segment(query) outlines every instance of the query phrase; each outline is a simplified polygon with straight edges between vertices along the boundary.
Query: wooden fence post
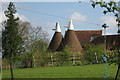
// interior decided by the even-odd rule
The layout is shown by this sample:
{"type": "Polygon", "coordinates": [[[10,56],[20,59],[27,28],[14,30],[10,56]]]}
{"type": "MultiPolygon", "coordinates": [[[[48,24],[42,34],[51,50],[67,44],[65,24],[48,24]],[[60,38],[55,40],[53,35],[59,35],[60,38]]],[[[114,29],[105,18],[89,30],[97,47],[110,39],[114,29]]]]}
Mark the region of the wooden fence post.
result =
{"type": "Polygon", "coordinates": [[[74,54],[73,57],[73,66],[75,63],[74,54]]]}
{"type": "Polygon", "coordinates": [[[53,67],[53,58],[52,60],[53,56],[51,54],[51,63],[53,67]]]}
{"type": "Polygon", "coordinates": [[[96,52],[95,55],[95,63],[98,63],[98,60],[96,52]]]}
{"type": "Polygon", "coordinates": [[[33,67],[35,67],[35,59],[33,55],[33,67]]]}

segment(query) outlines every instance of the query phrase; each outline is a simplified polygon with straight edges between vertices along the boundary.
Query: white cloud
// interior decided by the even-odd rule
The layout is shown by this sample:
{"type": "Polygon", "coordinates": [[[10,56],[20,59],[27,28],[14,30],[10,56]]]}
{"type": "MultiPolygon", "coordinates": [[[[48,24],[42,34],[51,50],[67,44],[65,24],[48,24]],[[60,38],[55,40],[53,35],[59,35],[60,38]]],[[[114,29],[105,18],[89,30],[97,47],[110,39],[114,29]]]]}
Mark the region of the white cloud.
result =
{"type": "Polygon", "coordinates": [[[72,19],[72,20],[77,22],[78,21],[82,22],[80,23],[87,21],[87,16],[81,14],[77,12],[75,12],[71,15],[70,19],[72,19]]]}
{"type": "Polygon", "coordinates": [[[115,16],[103,16],[99,18],[101,19],[99,20],[105,21],[103,22],[109,25],[109,28],[115,28],[117,25],[117,23],[114,17],[115,16]]]}
{"type": "Polygon", "coordinates": [[[117,33],[117,31],[118,29],[116,20],[114,16],[104,16],[100,17],[100,20],[104,22],[103,23],[109,24],[108,25],[109,27],[107,29],[107,34],[113,34],[117,33]]]}

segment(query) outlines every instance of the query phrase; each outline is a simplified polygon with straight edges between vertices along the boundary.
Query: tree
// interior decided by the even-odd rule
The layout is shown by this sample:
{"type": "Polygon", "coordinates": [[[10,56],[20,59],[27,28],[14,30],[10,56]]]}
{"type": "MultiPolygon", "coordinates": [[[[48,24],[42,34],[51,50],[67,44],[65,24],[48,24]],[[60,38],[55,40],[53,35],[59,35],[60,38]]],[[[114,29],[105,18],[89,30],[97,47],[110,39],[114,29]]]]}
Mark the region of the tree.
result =
{"type": "Polygon", "coordinates": [[[59,57],[58,60],[60,64],[61,65],[67,62],[68,59],[69,61],[69,57],[72,53],[71,54],[71,49],[67,44],[64,48],[63,52],[56,53],[59,54],[57,56],[59,57]]]}
{"type": "MultiPolygon", "coordinates": [[[[120,33],[120,16],[117,14],[120,13],[120,7],[117,5],[117,2],[115,2],[115,0],[112,0],[110,2],[105,2],[106,1],[100,0],[100,1],[97,1],[97,0],[91,0],[93,8],[95,8],[96,5],[100,5],[100,7],[102,7],[105,8],[106,10],[103,11],[104,14],[107,14],[107,13],[113,13],[116,18],[116,21],[118,23],[118,35],[120,33]]],[[[119,48],[118,48],[118,56],[119,56],[117,62],[118,62],[118,70],[117,71],[116,77],[115,80],[116,80],[119,72],[119,69],[120,69],[120,52],[119,52],[119,48]],[[119,61],[118,61],[119,60],[119,61]]],[[[118,47],[119,47],[119,43],[118,43],[118,47]]],[[[119,42],[119,41],[118,41],[119,42]]],[[[116,62],[115,63],[116,63],[116,62]]]]}
{"type": "Polygon", "coordinates": [[[99,6],[106,9],[102,12],[105,14],[109,13],[113,13],[116,18],[116,22],[118,22],[118,33],[120,33],[119,27],[120,25],[120,16],[118,14],[120,11],[120,7],[118,7],[117,2],[114,1],[116,0],[111,0],[110,2],[106,2],[102,0],[99,1],[95,0],[91,0],[93,8],[95,8],[96,5],[101,5],[99,6]]]}
{"type": "Polygon", "coordinates": [[[22,46],[23,41],[21,35],[19,33],[18,29],[18,25],[17,20],[18,22],[19,18],[15,18],[14,14],[16,13],[16,9],[14,4],[11,2],[10,1],[8,8],[9,9],[4,12],[6,17],[9,18],[3,23],[5,24],[4,27],[5,29],[2,34],[2,41],[3,45],[2,45],[4,56],[5,57],[9,59],[10,68],[11,72],[11,79],[13,80],[13,71],[12,64],[12,60],[16,55],[20,53],[20,50],[22,46]]]}
{"type": "MultiPolygon", "coordinates": [[[[32,56],[30,57],[31,61],[31,65],[32,65],[32,61],[33,55],[35,58],[37,54],[37,57],[40,56],[43,57],[41,58],[45,57],[46,54],[47,56],[46,50],[47,52],[48,42],[47,36],[48,36],[47,32],[44,31],[44,29],[43,31],[41,27],[35,27],[37,28],[33,28],[31,32],[32,32],[30,40],[30,46],[29,44],[30,48],[30,53],[28,53],[32,56]]],[[[44,61],[45,61],[45,60],[44,59],[44,61]]],[[[43,62],[43,64],[44,64],[44,63],[43,62]]]]}
{"type": "Polygon", "coordinates": [[[37,56],[37,57],[41,55],[45,55],[46,54],[46,50],[48,46],[48,41],[47,36],[48,36],[47,32],[46,32],[41,28],[43,27],[32,27],[30,23],[31,22],[24,21],[26,22],[20,21],[18,21],[19,24],[18,29],[19,27],[19,32],[22,37],[23,41],[24,39],[23,47],[24,45],[24,50],[21,54],[21,57],[19,57],[18,62],[21,61],[24,66],[22,66],[27,68],[28,67],[28,63],[32,64],[31,65],[32,68],[33,60],[33,55],[36,59],[36,54],[37,56]]]}
{"type": "Polygon", "coordinates": [[[29,53],[31,48],[30,49],[30,44],[31,40],[30,42],[31,38],[31,34],[33,33],[29,32],[32,30],[32,27],[30,23],[31,22],[19,20],[18,22],[17,20],[18,26],[18,30],[19,34],[24,42],[22,43],[24,44],[20,44],[23,46],[19,55],[15,56],[17,57],[15,63],[13,64],[17,65],[20,64],[18,65],[22,65],[22,67],[27,67],[26,58],[30,56],[26,55],[29,53]]]}
{"type": "Polygon", "coordinates": [[[33,35],[32,31],[33,29],[31,24],[29,23],[31,22],[25,21],[23,22],[22,20],[18,21],[19,27],[18,25],[19,33],[24,41],[23,45],[24,47],[24,51],[20,54],[22,55],[23,54],[27,54],[30,50],[30,44],[32,43],[31,39],[32,33],[33,35]]]}

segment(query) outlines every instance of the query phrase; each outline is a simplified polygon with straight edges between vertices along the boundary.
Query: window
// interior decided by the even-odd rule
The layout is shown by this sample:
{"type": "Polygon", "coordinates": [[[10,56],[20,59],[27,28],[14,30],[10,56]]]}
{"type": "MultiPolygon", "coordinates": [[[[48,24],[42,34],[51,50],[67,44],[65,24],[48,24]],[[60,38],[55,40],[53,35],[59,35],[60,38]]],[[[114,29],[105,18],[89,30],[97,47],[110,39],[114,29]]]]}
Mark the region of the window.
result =
{"type": "Polygon", "coordinates": [[[94,35],[91,36],[91,41],[94,40],[94,35]]]}

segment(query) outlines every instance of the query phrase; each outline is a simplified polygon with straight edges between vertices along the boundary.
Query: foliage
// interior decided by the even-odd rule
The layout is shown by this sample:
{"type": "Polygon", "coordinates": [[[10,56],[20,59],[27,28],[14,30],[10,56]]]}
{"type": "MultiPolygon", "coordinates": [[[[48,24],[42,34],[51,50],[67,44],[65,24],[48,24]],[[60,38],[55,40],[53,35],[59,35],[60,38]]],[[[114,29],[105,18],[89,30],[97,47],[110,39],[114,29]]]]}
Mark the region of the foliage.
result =
{"type": "Polygon", "coordinates": [[[64,48],[63,52],[60,52],[59,55],[60,58],[59,59],[60,64],[64,64],[68,59],[69,61],[69,56],[71,55],[71,51],[70,53],[71,49],[67,44],[64,48]]]}
{"type": "Polygon", "coordinates": [[[50,54],[46,52],[43,53],[39,52],[35,52],[33,56],[34,56],[35,62],[34,64],[37,66],[46,66],[50,61],[50,54]]]}
{"type": "Polygon", "coordinates": [[[85,59],[90,62],[93,63],[95,63],[96,58],[95,60],[96,56],[95,58],[95,52],[97,54],[98,60],[98,61],[102,61],[102,58],[100,53],[103,53],[104,51],[104,45],[100,44],[102,45],[87,44],[89,45],[86,45],[83,52],[84,52],[85,59]]]}
{"type": "Polygon", "coordinates": [[[48,61],[50,60],[45,58],[50,56],[49,55],[47,52],[48,42],[47,35],[48,37],[47,32],[43,31],[41,27],[36,27],[38,28],[33,28],[33,33],[31,37],[31,43],[30,47],[31,51],[30,50],[31,55],[35,57],[35,58],[39,58],[40,61],[39,61],[42,66],[44,66],[47,62],[48,64],[48,61]]]}
{"type": "Polygon", "coordinates": [[[5,15],[8,19],[4,22],[4,26],[5,30],[3,30],[2,35],[2,41],[3,45],[2,46],[4,55],[3,53],[4,58],[5,57],[7,57],[12,58],[10,57],[15,56],[21,52],[23,40],[22,41],[21,35],[19,35],[18,27],[18,23],[16,22],[20,19],[19,18],[15,18],[14,14],[16,13],[15,5],[11,2],[10,3],[8,7],[8,10],[5,11],[5,15]]]}
{"type": "Polygon", "coordinates": [[[119,59],[119,54],[118,50],[114,50],[112,51],[107,54],[105,54],[106,57],[109,63],[109,64],[116,63],[114,64],[119,64],[120,60],[119,61],[120,57],[119,59]]]}
{"type": "Polygon", "coordinates": [[[50,60],[50,55],[47,53],[42,53],[44,54],[40,54],[42,55],[40,60],[41,66],[45,66],[49,64],[47,63],[49,63],[51,59],[50,60]]]}
{"type": "Polygon", "coordinates": [[[16,9],[14,4],[11,2],[10,1],[8,8],[9,9],[4,12],[6,17],[8,18],[6,19],[8,20],[4,21],[4,30],[2,32],[2,42],[3,46],[2,44],[3,57],[6,57],[6,59],[9,59],[9,62],[11,74],[11,80],[13,80],[13,70],[12,65],[13,65],[12,61],[15,61],[15,56],[21,53],[23,45],[22,45],[24,41],[22,39],[21,35],[19,33],[18,25],[17,20],[18,22],[19,18],[15,18],[14,14],[16,13],[16,9]]]}
{"type": "MultiPolygon", "coordinates": [[[[95,8],[96,5],[100,5],[100,7],[107,9],[103,11],[104,14],[111,13],[113,13],[116,18],[116,22],[118,22],[118,28],[120,25],[120,18],[118,14],[120,11],[120,7],[118,7],[117,2],[114,0],[109,1],[111,2],[106,2],[102,0],[99,1],[95,0],[91,0],[93,8],[95,8]]],[[[118,34],[120,32],[118,29],[118,34]]]]}
{"type": "Polygon", "coordinates": [[[24,48],[25,50],[23,54],[32,53],[33,53],[39,50],[40,51],[44,51],[45,49],[48,45],[48,41],[47,36],[48,36],[47,31],[46,33],[43,29],[42,31],[42,27],[35,27],[33,28],[30,22],[24,21],[26,22],[21,21],[17,22],[19,23],[19,32],[22,36],[23,41],[24,39],[24,48]]]}
{"type": "MultiPolygon", "coordinates": [[[[24,45],[24,50],[21,54],[20,56],[23,56],[22,59],[19,60],[21,60],[23,65],[26,64],[26,67],[30,66],[28,65],[31,61],[31,67],[33,64],[33,57],[36,58],[40,56],[40,59],[42,55],[43,57],[43,54],[46,54],[46,50],[48,45],[48,41],[47,36],[48,36],[47,32],[43,31],[41,27],[37,27],[33,28],[30,23],[31,22],[24,21],[26,22],[20,21],[18,21],[19,25],[19,32],[22,36],[22,38],[24,41],[23,47],[24,45]]],[[[43,62],[43,59],[41,59],[39,60],[43,62]]]]}
{"type": "Polygon", "coordinates": [[[32,55],[35,55],[33,54],[37,52],[44,53],[45,53],[48,46],[48,42],[47,35],[48,37],[47,32],[43,31],[41,27],[35,27],[37,28],[32,28],[29,38],[30,41],[28,45],[27,43],[28,48],[27,48],[32,55]]]}
{"type": "MultiPolygon", "coordinates": [[[[100,5],[100,7],[104,7],[106,10],[103,11],[104,14],[112,12],[110,13],[113,13],[116,18],[116,22],[118,22],[118,35],[120,32],[120,16],[118,15],[120,12],[120,7],[116,4],[118,3],[114,1],[116,0],[111,0],[110,2],[106,2],[102,0],[98,2],[97,0],[91,0],[93,8],[95,8],[96,5],[100,5]]],[[[119,68],[120,65],[119,60],[120,62],[120,53],[118,53],[118,55],[119,57],[111,58],[113,59],[109,62],[114,63],[119,63],[118,69],[115,80],[117,79],[117,77],[120,67],[119,68]],[[114,59],[115,59],[115,60],[114,61],[114,59]]],[[[109,55],[107,56],[110,56],[112,54],[109,55]]],[[[114,55],[112,55],[112,56],[113,56],[114,55]]]]}
{"type": "MultiPolygon", "coordinates": [[[[27,63],[31,63],[29,62],[32,61],[34,55],[35,57],[35,53],[37,52],[41,53],[37,55],[40,55],[46,53],[46,50],[48,46],[48,41],[47,36],[48,36],[47,32],[43,31],[41,27],[37,27],[33,28],[30,22],[24,21],[24,22],[20,20],[16,21],[18,24],[18,32],[21,37],[23,41],[23,43],[21,45],[22,47],[20,52],[19,55],[13,56],[14,60],[14,64],[17,64],[15,65],[19,64],[19,65],[23,64],[24,67],[26,65],[27,68],[27,63]]],[[[5,26],[6,24],[4,23],[3,25],[5,26]]],[[[33,64],[32,62],[31,66],[33,64]]]]}
{"type": "Polygon", "coordinates": [[[19,33],[22,37],[22,38],[24,41],[23,45],[24,49],[24,52],[23,50],[21,54],[26,54],[30,52],[30,48],[31,38],[31,33],[32,27],[30,23],[31,22],[24,21],[24,22],[21,20],[18,21],[19,27],[18,25],[19,33]]]}
{"type": "MultiPolygon", "coordinates": [[[[21,38],[19,40],[14,38],[13,38],[11,39],[15,39],[10,43],[15,44],[17,42],[21,42],[19,46],[18,45],[19,51],[18,49],[19,53],[20,54],[16,53],[17,55],[11,57],[14,59],[14,64],[17,65],[22,65],[28,67],[28,65],[31,61],[32,62],[31,65],[32,67],[33,61],[33,56],[35,56],[35,53],[38,53],[36,52],[41,53],[37,55],[42,55],[42,56],[47,54],[46,51],[46,50],[48,46],[48,41],[47,37],[48,35],[46,31],[45,33],[44,29],[43,31],[41,27],[35,27],[33,28],[30,22],[26,21],[23,22],[22,20],[19,20],[19,18],[16,18],[16,20],[11,22],[11,23],[15,22],[17,23],[13,25],[15,26],[11,26],[13,27],[16,26],[16,31],[18,31],[14,33],[13,36],[14,37],[15,37],[15,34],[18,34],[18,36],[16,36],[21,38]],[[14,40],[17,40],[15,43],[14,40]]],[[[7,27],[8,24],[6,23],[9,21],[9,25],[11,20],[7,20],[7,21],[4,22],[3,25],[5,27],[5,30],[4,29],[3,31],[3,35],[2,39],[4,39],[1,41],[5,41],[3,43],[3,49],[4,53],[3,56],[5,57],[10,55],[7,55],[8,52],[4,52],[9,50],[4,50],[4,47],[5,46],[7,45],[5,44],[7,41],[5,43],[6,36],[9,42],[10,39],[8,38],[9,37],[7,36],[12,37],[10,34],[10,36],[6,34],[4,38],[4,34],[7,33],[12,33],[15,31],[11,28],[7,27]],[[9,31],[10,32],[6,32],[7,31],[6,29],[7,29],[9,28],[10,29],[9,31]]],[[[8,14],[8,11],[5,11],[6,15],[8,14]]],[[[5,49],[9,49],[7,48],[5,48],[5,49]]],[[[14,47],[13,50],[15,47],[14,45],[14,47]]],[[[9,47],[8,45],[7,47],[9,47]]],[[[14,18],[14,15],[13,16],[14,18]]]]}
{"type": "Polygon", "coordinates": [[[2,65],[9,65],[9,60],[4,58],[2,60],[2,65]]]}

